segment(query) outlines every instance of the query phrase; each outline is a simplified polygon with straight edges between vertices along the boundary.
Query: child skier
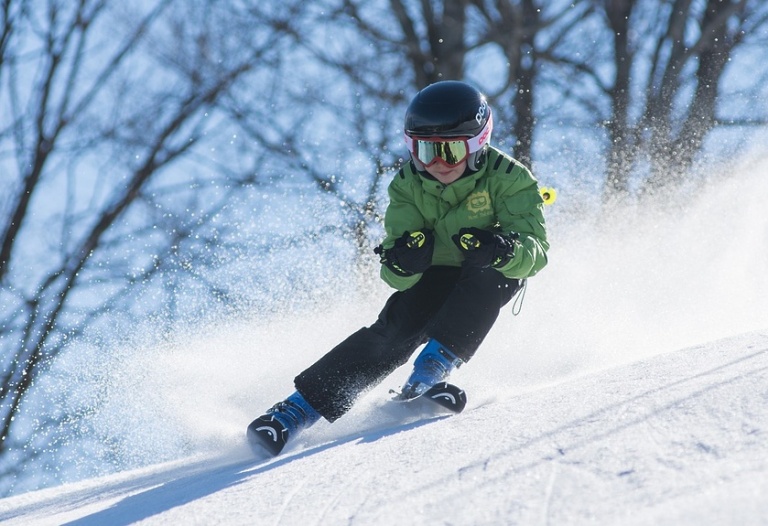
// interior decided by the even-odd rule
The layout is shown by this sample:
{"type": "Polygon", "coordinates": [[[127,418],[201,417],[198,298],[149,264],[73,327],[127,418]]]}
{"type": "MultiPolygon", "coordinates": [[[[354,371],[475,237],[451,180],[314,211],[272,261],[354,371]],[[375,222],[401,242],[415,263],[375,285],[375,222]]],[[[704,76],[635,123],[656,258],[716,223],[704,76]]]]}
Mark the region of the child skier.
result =
{"type": "Polygon", "coordinates": [[[425,343],[398,397],[405,400],[418,397],[434,385],[445,380],[453,370],[471,359],[497,318],[502,307],[510,301],[525,281],[546,266],[548,248],[542,202],[537,183],[526,167],[490,144],[494,116],[484,96],[474,87],[459,81],[440,81],[421,90],[410,103],[405,116],[405,139],[411,158],[389,184],[389,203],[385,217],[386,237],[375,252],[381,257],[381,278],[397,291],[388,300],[375,323],[355,332],[295,378],[295,392],[249,425],[247,433],[250,443],[277,456],[290,438],[322,417],[333,423],[351,408],[358,396],[407,362],[418,347],[425,343]]]}

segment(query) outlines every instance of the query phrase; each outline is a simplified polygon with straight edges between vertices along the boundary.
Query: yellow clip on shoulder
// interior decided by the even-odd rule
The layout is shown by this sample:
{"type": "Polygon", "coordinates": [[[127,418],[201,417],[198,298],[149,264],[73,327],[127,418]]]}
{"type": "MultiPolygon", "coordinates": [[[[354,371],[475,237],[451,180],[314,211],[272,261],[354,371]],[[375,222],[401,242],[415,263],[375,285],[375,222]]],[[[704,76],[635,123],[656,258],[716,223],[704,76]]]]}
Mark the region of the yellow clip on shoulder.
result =
{"type": "Polygon", "coordinates": [[[545,205],[552,205],[556,201],[557,197],[557,192],[555,188],[545,187],[541,187],[539,191],[545,205]]]}

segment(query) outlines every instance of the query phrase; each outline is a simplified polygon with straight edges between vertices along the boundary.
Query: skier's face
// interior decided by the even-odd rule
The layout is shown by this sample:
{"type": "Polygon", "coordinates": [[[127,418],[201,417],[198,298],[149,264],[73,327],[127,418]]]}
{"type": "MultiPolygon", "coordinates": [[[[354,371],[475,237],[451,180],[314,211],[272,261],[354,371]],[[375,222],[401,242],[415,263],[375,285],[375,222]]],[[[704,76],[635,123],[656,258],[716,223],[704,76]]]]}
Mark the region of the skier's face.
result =
{"type": "Polygon", "coordinates": [[[465,160],[453,167],[449,166],[438,159],[438,160],[429,166],[425,167],[426,171],[441,183],[447,185],[452,183],[459,179],[463,174],[467,167],[467,161],[465,160]]]}

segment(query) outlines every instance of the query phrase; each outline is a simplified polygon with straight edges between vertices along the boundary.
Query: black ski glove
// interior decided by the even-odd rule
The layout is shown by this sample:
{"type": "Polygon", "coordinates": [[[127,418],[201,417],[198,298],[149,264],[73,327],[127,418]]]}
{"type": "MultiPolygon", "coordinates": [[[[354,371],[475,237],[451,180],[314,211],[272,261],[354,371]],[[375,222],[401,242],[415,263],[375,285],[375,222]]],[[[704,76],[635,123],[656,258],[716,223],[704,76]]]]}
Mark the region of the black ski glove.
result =
{"type": "Polygon", "coordinates": [[[516,234],[506,235],[472,227],[460,229],[458,234],[451,237],[453,241],[463,253],[465,266],[485,268],[490,267],[498,268],[502,267],[510,261],[514,255],[516,234]]]}
{"type": "Polygon", "coordinates": [[[395,241],[393,248],[384,249],[382,245],[377,246],[373,251],[380,256],[380,261],[395,273],[401,276],[409,276],[423,272],[431,266],[434,247],[434,233],[430,230],[425,229],[411,233],[407,231],[395,241]]]}

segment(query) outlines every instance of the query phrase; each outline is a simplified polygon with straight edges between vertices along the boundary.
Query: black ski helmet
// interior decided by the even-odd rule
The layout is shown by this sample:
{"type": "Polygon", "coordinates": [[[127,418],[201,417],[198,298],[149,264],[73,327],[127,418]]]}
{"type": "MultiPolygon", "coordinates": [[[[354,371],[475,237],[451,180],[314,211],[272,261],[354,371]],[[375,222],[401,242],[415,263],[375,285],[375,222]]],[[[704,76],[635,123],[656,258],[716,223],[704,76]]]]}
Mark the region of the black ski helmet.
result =
{"type": "MultiPolygon", "coordinates": [[[[490,139],[493,124],[491,110],[484,95],[472,86],[464,82],[447,80],[436,82],[419,91],[408,106],[405,117],[404,133],[409,137],[463,137],[474,138],[484,134],[480,139],[480,148],[468,156],[468,168],[473,171],[479,170],[483,163],[490,139]]],[[[411,158],[418,171],[424,171],[425,167],[410,151],[411,158]]]]}

